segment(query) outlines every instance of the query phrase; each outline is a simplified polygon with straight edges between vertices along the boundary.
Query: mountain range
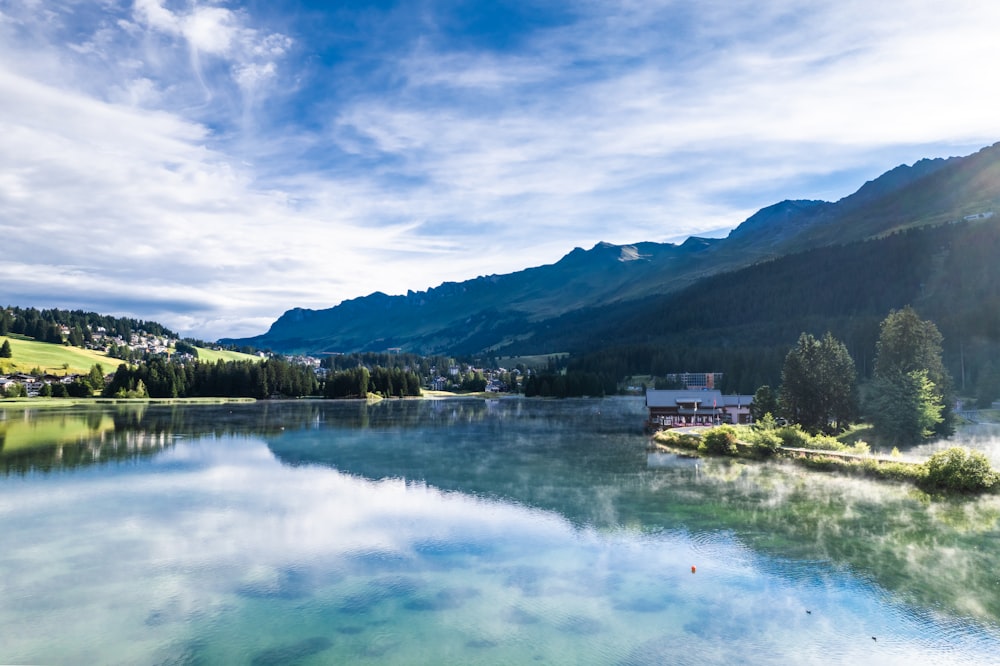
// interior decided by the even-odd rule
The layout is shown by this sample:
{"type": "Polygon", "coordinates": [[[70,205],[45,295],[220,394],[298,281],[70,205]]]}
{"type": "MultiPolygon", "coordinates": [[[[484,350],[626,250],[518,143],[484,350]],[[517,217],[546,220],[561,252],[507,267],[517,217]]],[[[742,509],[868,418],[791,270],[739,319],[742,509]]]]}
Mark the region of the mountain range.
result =
{"type": "Polygon", "coordinates": [[[322,310],[291,308],[260,336],[219,341],[291,353],[328,353],[401,349],[408,352],[465,355],[597,351],[610,345],[678,343],[731,346],[794,341],[797,331],[824,326],[833,330],[863,321],[865,345],[888,308],[922,304],[927,311],[953,320],[942,329],[966,320],[979,338],[1000,341],[1000,324],[995,332],[976,310],[983,303],[969,294],[992,286],[997,254],[989,254],[1000,236],[1000,160],[1000,142],[965,157],[922,160],[890,170],[839,201],[786,200],[760,210],[722,239],[692,237],[680,244],[641,242],[630,245],[598,244],[588,250],[576,248],[555,263],[503,275],[492,275],[395,296],[378,292],[322,310]]]}

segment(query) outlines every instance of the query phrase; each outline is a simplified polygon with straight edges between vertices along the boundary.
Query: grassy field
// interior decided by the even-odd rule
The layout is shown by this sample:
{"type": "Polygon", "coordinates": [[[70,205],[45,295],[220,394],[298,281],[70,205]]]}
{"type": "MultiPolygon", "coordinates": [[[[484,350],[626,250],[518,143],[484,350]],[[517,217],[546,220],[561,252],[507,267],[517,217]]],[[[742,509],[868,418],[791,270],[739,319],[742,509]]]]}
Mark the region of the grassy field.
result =
{"type": "Polygon", "coordinates": [[[212,350],[200,347],[196,347],[198,354],[198,360],[213,363],[219,360],[227,361],[262,361],[261,357],[257,356],[233,351],[221,350],[212,350]]]}
{"type": "Polygon", "coordinates": [[[11,344],[12,358],[0,359],[0,373],[27,373],[38,367],[45,373],[60,375],[71,373],[86,374],[94,364],[100,364],[105,373],[113,372],[121,362],[101,352],[36,341],[18,336],[0,336],[0,346],[5,339],[11,344]]]}

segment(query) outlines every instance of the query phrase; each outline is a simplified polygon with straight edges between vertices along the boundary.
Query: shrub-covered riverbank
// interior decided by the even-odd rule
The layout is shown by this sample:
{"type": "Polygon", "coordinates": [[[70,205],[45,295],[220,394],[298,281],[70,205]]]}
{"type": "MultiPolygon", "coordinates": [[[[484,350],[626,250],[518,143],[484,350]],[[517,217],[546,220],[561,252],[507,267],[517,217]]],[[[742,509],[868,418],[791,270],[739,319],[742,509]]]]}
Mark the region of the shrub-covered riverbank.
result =
{"type": "Polygon", "coordinates": [[[700,430],[684,429],[661,431],[652,436],[651,445],[656,448],[676,449],[701,454],[761,459],[780,458],[811,469],[889,480],[911,482],[927,492],[977,493],[1000,490],[1000,474],[992,468],[984,454],[961,447],[954,447],[935,453],[926,461],[904,460],[895,449],[890,457],[872,455],[868,445],[861,440],[849,446],[832,437],[823,435],[812,436],[795,426],[775,428],[740,427],[725,425],[700,430]]]}

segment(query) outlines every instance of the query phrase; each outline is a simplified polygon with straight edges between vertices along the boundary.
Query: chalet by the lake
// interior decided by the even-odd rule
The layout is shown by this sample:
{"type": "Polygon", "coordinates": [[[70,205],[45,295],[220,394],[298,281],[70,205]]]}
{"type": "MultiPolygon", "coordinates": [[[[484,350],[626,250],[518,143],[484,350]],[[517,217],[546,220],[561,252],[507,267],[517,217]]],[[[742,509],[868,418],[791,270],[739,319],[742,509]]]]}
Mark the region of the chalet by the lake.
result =
{"type": "Polygon", "coordinates": [[[750,413],[749,409],[753,395],[723,395],[721,391],[712,389],[698,390],[668,390],[646,389],[646,405],[649,415],[648,424],[651,429],[659,429],[695,425],[745,424],[750,423],[750,413]]]}

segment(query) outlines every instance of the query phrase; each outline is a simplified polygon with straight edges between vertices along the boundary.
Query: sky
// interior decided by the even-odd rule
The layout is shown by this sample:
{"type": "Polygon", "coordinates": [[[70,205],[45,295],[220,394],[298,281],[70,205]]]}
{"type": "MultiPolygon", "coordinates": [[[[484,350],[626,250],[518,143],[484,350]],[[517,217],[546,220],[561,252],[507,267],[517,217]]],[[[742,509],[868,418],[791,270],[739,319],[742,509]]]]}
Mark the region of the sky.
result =
{"type": "Polygon", "coordinates": [[[317,2],[165,0],[0,0],[0,304],[85,310],[158,321],[183,335],[206,340],[262,334],[283,311],[295,307],[322,309],[376,291],[395,294],[554,262],[573,249],[598,243],[679,242],[691,235],[722,236],[759,209],[785,199],[838,200],[885,171],[920,159],[968,154],[1000,140],[1000,4],[978,0],[590,0],[317,2]]]}

